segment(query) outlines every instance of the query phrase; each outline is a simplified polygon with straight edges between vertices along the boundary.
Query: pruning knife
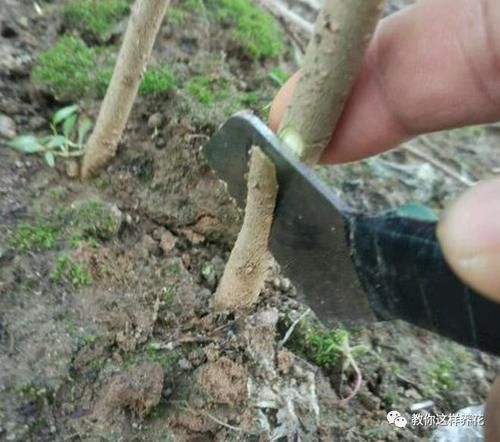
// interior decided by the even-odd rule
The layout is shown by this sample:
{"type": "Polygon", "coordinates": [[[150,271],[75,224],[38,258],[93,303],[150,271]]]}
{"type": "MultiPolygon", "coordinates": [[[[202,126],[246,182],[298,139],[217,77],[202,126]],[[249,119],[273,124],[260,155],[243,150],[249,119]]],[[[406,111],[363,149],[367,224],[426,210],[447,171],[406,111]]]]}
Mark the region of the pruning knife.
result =
{"type": "Polygon", "coordinates": [[[279,188],[269,245],[272,253],[284,272],[296,286],[302,301],[311,308],[325,325],[331,327],[361,325],[382,320],[401,319],[439,334],[467,346],[500,355],[500,305],[480,295],[457,278],[446,262],[436,236],[436,223],[402,216],[389,212],[374,217],[352,211],[316,176],[313,170],[299,160],[263,122],[250,113],[240,113],[229,119],[215,134],[203,149],[210,165],[221,179],[227,183],[228,190],[239,206],[244,207],[247,193],[246,180],[250,148],[257,144],[276,166],[279,188]]]}

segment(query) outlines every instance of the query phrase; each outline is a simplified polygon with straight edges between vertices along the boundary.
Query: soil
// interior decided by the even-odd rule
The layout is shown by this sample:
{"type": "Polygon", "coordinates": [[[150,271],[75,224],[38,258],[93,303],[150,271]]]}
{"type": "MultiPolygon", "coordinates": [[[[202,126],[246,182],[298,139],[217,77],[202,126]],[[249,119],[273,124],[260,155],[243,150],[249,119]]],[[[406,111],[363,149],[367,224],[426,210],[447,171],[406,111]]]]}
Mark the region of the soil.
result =
{"type": "MultiPolygon", "coordinates": [[[[60,161],[51,170],[42,159],[0,147],[0,440],[13,441],[367,441],[428,440],[433,428],[421,426],[398,428],[386,422],[387,411],[396,410],[409,417],[413,405],[432,400],[427,410],[433,414],[450,413],[462,407],[482,403],[500,366],[498,358],[466,348],[399,321],[380,323],[352,331],[351,342],[369,349],[356,357],[364,378],[360,392],[345,405],[340,399],[349,395],[354,373],[315,366],[290,344],[280,345],[289,325],[307,308],[296,301],[296,291],[274,265],[256,307],[249,315],[214,314],[209,305],[242,218],[200,153],[200,148],[226,116],[231,105],[222,102],[210,107],[200,105],[180,87],[168,94],[138,98],[116,158],[100,176],[85,183],[73,178],[75,163],[60,161]],[[57,226],[56,241],[50,246],[20,247],[11,240],[21,225],[36,225],[42,221],[57,226]],[[73,273],[56,279],[54,273],[63,256],[89,270],[89,278],[77,279],[73,273]],[[114,222],[105,228],[79,209],[96,203],[114,222]],[[75,233],[93,233],[93,242],[72,242],[75,233]]],[[[491,176],[499,170],[497,126],[463,129],[427,136],[411,142],[413,147],[453,169],[458,177],[404,148],[375,159],[320,171],[346,201],[362,210],[384,210],[414,200],[439,209],[473,181],[491,176]]],[[[3,0],[0,4],[0,130],[0,143],[14,134],[46,132],[51,114],[64,104],[33,88],[29,73],[38,53],[51,46],[61,31],[61,1],[42,2],[43,15],[38,14],[31,0],[3,0]]],[[[233,93],[259,91],[259,113],[278,88],[267,75],[275,65],[291,72],[295,65],[290,53],[279,60],[251,60],[229,33],[199,14],[192,14],[183,26],[165,22],[154,49],[153,60],[172,65],[181,84],[192,75],[209,73],[230,82],[233,93]]],[[[100,102],[89,98],[78,102],[85,113],[95,119],[100,102]]]]}

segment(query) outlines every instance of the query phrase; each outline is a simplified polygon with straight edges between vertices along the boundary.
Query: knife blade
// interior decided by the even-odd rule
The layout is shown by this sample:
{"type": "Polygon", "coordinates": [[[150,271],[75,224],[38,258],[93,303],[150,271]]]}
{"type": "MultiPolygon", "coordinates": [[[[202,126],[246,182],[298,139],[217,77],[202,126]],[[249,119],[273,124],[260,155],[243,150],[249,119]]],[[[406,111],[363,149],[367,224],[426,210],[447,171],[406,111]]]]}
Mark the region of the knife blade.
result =
{"type": "Polygon", "coordinates": [[[293,281],[299,292],[300,300],[310,307],[324,324],[330,327],[361,325],[375,321],[399,318],[445,336],[465,345],[500,355],[500,306],[475,292],[456,277],[445,261],[435,234],[436,223],[398,216],[393,213],[369,216],[351,210],[315,174],[313,170],[298,160],[272,131],[252,113],[240,113],[229,119],[215,134],[203,149],[209,163],[218,176],[227,183],[228,190],[239,206],[244,207],[246,196],[246,179],[250,147],[258,145],[275,163],[279,186],[275,215],[269,243],[270,249],[282,270],[293,281]]]}

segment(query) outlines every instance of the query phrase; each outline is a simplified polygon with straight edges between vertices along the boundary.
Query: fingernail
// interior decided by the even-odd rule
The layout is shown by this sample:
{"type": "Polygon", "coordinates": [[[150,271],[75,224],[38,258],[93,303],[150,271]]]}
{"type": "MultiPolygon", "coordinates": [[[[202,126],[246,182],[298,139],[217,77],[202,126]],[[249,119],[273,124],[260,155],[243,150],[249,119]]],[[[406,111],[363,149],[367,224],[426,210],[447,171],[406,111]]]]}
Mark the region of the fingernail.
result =
{"type": "Polygon", "coordinates": [[[500,301],[500,179],[480,183],[468,191],[447,209],[438,227],[437,234],[445,256],[452,269],[467,283],[480,292],[500,301]]]}

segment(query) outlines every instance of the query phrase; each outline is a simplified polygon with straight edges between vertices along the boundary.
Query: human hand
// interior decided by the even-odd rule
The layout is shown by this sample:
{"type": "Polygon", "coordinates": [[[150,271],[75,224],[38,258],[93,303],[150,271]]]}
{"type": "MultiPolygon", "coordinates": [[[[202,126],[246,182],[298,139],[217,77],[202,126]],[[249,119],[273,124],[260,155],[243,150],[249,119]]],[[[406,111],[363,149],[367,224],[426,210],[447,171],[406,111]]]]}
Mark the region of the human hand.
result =
{"type": "MultiPolygon", "coordinates": [[[[411,137],[423,133],[471,124],[492,122],[500,119],[500,0],[421,0],[416,4],[381,21],[368,50],[362,67],[330,143],[323,154],[322,161],[332,163],[352,161],[384,151],[411,137]]],[[[459,276],[478,291],[500,302],[500,179],[479,183],[466,193],[447,210],[438,228],[438,233],[444,253],[450,265],[459,276]]],[[[271,108],[270,125],[276,130],[300,74],[295,74],[278,93],[271,108]]]]}
{"type": "MultiPolygon", "coordinates": [[[[322,157],[323,162],[338,163],[352,161],[382,152],[418,134],[472,124],[493,122],[500,119],[500,0],[421,0],[413,6],[382,20],[367,51],[364,61],[332,138],[322,157]]],[[[500,178],[476,184],[447,209],[438,226],[438,236],[445,256],[452,269],[467,283],[486,296],[500,303],[500,178]]],[[[486,441],[500,441],[500,377],[492,388],[486,412],[486,441]]],[[[270,117],[270,126],[276,130],[297,82],[299,74],[295,74],[283,87],[273,102],[270,117]]]]}

